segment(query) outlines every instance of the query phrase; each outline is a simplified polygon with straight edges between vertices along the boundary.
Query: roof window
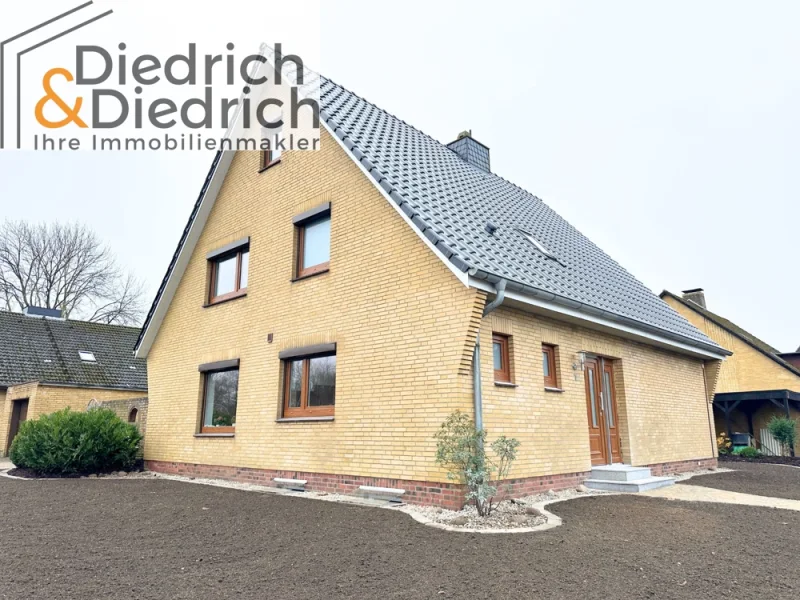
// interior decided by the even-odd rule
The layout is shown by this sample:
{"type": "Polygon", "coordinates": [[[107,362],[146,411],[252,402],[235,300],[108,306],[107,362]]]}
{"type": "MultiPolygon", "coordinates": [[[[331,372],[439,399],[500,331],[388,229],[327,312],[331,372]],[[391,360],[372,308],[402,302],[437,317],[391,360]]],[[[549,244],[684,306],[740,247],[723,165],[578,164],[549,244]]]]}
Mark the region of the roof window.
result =
{"type": "Polygon", "coordinates": [[[548,258],[553,260],[562,264],[555,255],[551,252],[528,232],[521,229],[517,229],[518,232],[533,245],[543,254],[548,258]]]}
{"type": "Polygon", "coordinates": [[[96,362],[96,359],[94,353],[87,351],[79,351],[79,355],[81,360],[84,362],[92,362],[92,363],[96,362]]]}

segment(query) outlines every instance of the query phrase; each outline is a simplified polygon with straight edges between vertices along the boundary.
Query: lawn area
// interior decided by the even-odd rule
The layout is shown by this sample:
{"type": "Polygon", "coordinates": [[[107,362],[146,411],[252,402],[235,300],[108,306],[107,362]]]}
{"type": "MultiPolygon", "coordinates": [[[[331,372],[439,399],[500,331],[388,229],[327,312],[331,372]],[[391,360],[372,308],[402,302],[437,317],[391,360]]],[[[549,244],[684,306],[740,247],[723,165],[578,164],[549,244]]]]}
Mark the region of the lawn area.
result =
{"type": "Polygon", "coordinates": [[[588,497],[552,506],[566,525],[542,533],[507,535],[450,533],[426,527],[398,512],[162,480],[73,480],[19,481],[0,478],[0,599],[185,598],[381,598],[603,598],[798,598],[797,545],[784,541],[800,537],[800,513],[740,506],[688,503],[633,496],[588,497]]]}
{"type": "Polygon", "coordinates": [[[800,468],[787,466],[748,462],[720,462],[720,466],[734,470],[730,472],[694,477],[683,482],[685,484],[750,494],[800,500],[800,468]]]}

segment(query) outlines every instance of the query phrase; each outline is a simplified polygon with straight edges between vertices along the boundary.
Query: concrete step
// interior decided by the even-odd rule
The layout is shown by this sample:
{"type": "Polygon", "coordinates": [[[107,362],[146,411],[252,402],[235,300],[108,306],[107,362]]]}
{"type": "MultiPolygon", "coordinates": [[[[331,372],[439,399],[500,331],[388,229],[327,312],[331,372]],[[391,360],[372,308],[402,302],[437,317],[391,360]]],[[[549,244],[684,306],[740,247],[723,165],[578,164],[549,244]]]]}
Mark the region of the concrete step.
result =
{"type": "Polygon", "coordinates": [[[626,481],[603,479],[587,479],[583,484],[590,489],[628,493],[636,493],[673,485],[675,480],[669,477],[649,477],[631,481],[626,481]]]}
{"type": "Polygon", "coordinates": [[[613,465],[593,466],[590,476],[591,479],[608,480],[613,481],[633,481],[652,477],[650,469],[646,467],[638,467],[622,464],[615,464],[613,465]]]}

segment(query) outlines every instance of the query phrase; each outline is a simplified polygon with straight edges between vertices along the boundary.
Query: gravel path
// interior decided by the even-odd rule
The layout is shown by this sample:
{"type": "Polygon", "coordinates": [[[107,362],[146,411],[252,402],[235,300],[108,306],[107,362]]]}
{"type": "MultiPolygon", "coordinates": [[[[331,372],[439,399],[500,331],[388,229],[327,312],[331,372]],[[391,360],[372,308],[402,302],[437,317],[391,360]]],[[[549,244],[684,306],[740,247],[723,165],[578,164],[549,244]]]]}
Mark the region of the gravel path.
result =
{"type": "Polygon", "coordinates": [[[591,496],[550,506],[565,522],[564,526],[541,533],[506,535],[450,533],[423,526],[400,512],[161,480],[71,480],[19,481],[0,478],[0,540],[0,599],[47,599],[316,598],[564,598],[599,599],[736,597],[781,599],[798,597],[796,547],[773,542],[800,536],[800,513],[761,508],[678,502],[631,496],[591,496]]]}
{"type": "Polygon", "coordinates": [[[737,492],[762,496],[769,496],[796,500],[800,500],[800,469],[788,466],[741,462],[725,462],[723,466],[735,470],[728,472],[704,476],[694,477],[678,484],[684,484],[737,492]]]}

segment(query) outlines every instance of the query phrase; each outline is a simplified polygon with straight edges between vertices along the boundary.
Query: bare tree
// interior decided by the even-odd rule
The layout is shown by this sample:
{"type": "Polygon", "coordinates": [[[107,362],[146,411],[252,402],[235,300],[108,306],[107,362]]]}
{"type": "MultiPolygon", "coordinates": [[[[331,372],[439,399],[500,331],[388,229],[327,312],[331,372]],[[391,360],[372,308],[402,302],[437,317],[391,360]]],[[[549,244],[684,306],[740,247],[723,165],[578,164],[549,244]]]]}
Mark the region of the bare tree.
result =
{"type": "Polygon", "coordinates": [[[65,317],[78,318],[96,322],[123,324],[138,324],[143,314],[143,286],[133,275],[123,271],[108,248],[102,244],[94,232],[84,225],[72,224],[31,225],[25,222],[6,221],[0,227],[0,308],[18,311],[30,305],[61,310],[65,317]]]}

